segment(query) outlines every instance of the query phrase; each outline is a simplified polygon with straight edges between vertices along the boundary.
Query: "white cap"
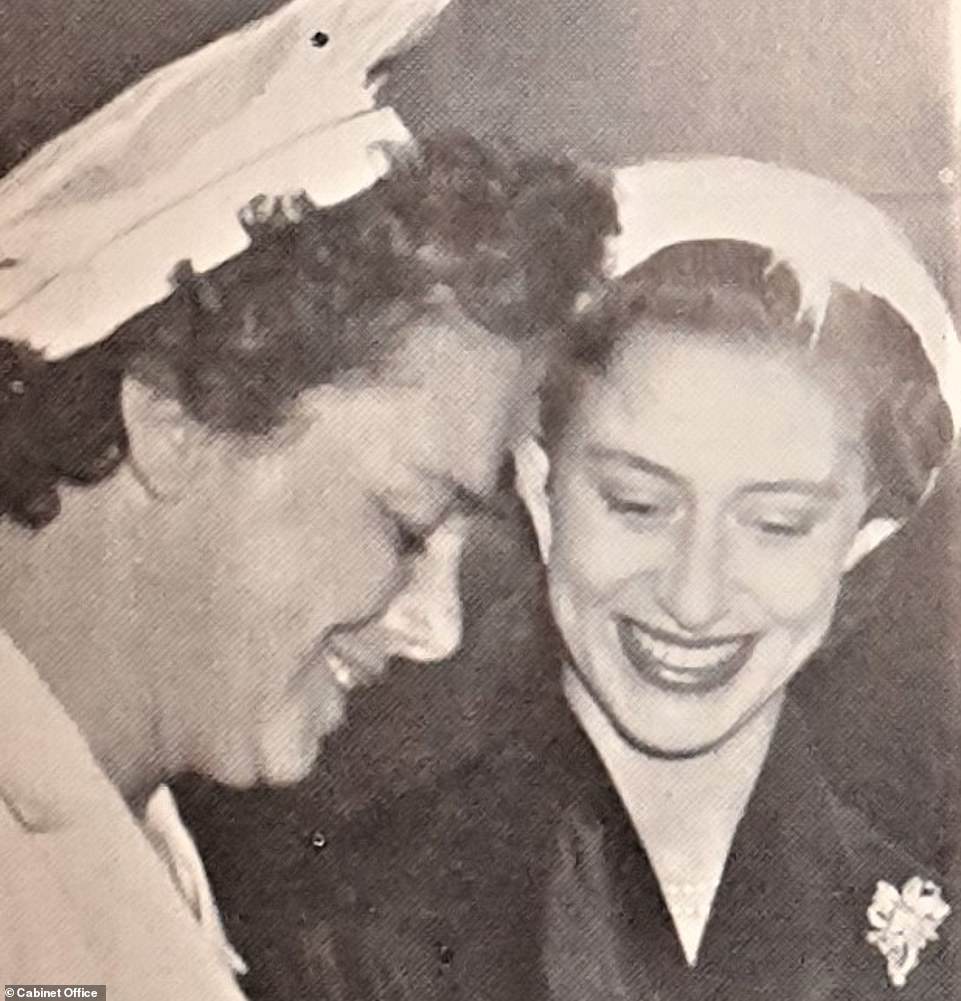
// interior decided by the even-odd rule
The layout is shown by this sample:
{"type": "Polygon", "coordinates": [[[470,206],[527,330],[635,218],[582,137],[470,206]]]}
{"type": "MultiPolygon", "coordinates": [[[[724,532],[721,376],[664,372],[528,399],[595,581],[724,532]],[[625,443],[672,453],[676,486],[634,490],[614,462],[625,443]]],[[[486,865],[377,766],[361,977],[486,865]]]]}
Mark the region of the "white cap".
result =
{"type": "Polygon", "coordinates": [[[653,161],[615,171],[615,188],[621,232],[610,245],[612,273],[622,275],[668,245],[691,240],[728,239],[751,242],[771,249],[776,259],[791,265],[802,287],[802,310],[820,324],[827,307],[832,282],[870,292],[887,301],[912,326],[936,372],[941,393],[951,412],[956,432],[961,426],[961,345],[945,300],[899,228],[872,203],[837,184],[797,170],[740,158],[708,157],[677,161],[653,161]]]}
{"type": "Polygon", "coordinates": [[[170,293],[170,274],[177,262],[189,257],[197,270],[207,270],[243,250],[249,240],[236,215],[254,196],[305,192],[316,205],[334,204],[367,188],[383,174],[388,163],[375,144],[407,140],[407,132],[391,108],[378,109],[366,76],[373,66],[405,45],[439,13],[448,0],[295,0],[276,13],[154,72],[106,106],[38,151],[0,183],[0,337],[26,341],[54,360],[103,339],[127,318],[170,293]]]}

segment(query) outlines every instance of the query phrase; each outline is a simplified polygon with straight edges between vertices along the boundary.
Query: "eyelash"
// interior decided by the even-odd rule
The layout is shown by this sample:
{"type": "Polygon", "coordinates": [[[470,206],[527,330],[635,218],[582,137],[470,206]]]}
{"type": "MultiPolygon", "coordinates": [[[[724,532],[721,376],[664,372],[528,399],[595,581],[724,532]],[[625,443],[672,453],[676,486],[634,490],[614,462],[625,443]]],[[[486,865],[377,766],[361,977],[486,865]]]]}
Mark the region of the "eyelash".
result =
{"type": "Polygon", "coordinates": [[[611,505],[613,509],[619,513],[632,514],[643,516],[651,516],[660,512],[661,508],[658,504],[650,504],[628,503],[616,502],[611,505]]]}
{"type": "Polygon", "coordinates": [[[395,538],[395,547],[399,555],[403,558],[416,558],[426,553],[429,531],[414,525],[402,517],[394,514],[391,517],[393,523],[395,538]]]}
{"type": "MultiPolygon", "coordinates": [[[[646,503],[622,500],[605,494],[604,501],[610,511],[622,516],[631,517],[644,521],[651,521],[669,514],[664,504],[656,502],[646,503]]],[[[796,540],[811,535],[814,525],[806,521],[796,525],[774,521],[757,520],[751,523],[762,534],[772,539],[782,541],[796,540]]]]}
{"type": "Polygon", "coordinates": [[[379,502],[379,506],[390,527],[390,531],[394,538],[394,548],[401,559],[410,559],[419,557],[426,552],[428,542],[432,529],[416,524],[383,502],[379,502]]]}
{"type": "Polygon", "coordinates": [[[760,531],[767,535],[784,539],[800,538],[809,535],[813,526],[807,524],[797,525],[797,526],[774,522],[762,522],[757,522],[756,526],[760,531]]]}
{"type": "Polygon", "coordinates": [[[625,516],[631,516],[646,520],[653,519],[666,513],[664,505],[656,503],[644,503],[624,501],[610,497],[605,497],[605,502],[609,510],[617,514],[625,516]]]}
{"type": "MultiPolygon", "coordinates": [[[[633,502],[622,501],[612,498],[605,498],[609,510],[620,515],[638,518],[644,520],[652,520],[667,513],[663,505],[655,503],[646,504],[633,502]]],[[[784,540],[803,538],[811,533],[813,526],[809,524],[793,525],[776,522],[759,521],[754,523],[754,527],[765,535],[771,537],[784,540]]]]}

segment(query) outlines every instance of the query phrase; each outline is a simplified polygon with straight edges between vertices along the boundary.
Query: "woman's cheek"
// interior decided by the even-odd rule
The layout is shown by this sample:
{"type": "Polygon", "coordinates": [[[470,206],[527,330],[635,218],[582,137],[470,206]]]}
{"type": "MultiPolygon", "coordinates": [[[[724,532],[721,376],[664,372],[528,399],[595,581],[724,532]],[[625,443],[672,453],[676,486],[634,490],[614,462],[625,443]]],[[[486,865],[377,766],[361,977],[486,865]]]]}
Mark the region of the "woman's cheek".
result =
{"type": "Polygon", "coordinates": [[[567,574],[576,578],[583,589],[600,598],[616,595],[622,586],[648,574],[665,560],[665,550],[670,544],[663,533],[633,531],[599,499],[594,503],[584,503],[577,508],[576,517],[561,521],[555,535],[556,559],[567,568],[567,574]]]}
{"type": "Polygon", "coordinates": [[[567,574],[586,581],[603,579],[610,561],[611,543],[609,527],[583,492],[579,491],[554,508],[553,545],[552,561],[564,567],[567,574]]]}
{"type": "Polygon", "coordinates": [[[824,547],[798,543],[791,547],[768,551],[761,555],[755,554],[742,575],[752,582],[749,589],[768,614],[781,623],[802,623],[814,617],[820,617],[836,600],[840,582],[840,571],[824,547]]]}
{"type": "Polygon", "coordinates": [[[333,574],[326,572],[324,582],[335,585],[328,595],[328,606],[338,625],[354,625],[382,613],[407,582],[409,572],[397,552],[395,542],[378,517],[360,522],[352,534],[349,551],[339,556],[338,570],[333,574]]]}

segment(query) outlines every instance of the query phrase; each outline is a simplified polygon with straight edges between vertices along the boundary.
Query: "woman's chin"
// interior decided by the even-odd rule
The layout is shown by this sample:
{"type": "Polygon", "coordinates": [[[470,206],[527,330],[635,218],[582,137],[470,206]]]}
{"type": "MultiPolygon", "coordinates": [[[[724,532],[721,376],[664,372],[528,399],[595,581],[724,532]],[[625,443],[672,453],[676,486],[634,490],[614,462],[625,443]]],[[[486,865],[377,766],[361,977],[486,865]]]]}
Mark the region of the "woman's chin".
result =
{"type": "Polygon", "coordinates": [[[670,731],[664,730],[656,731],[648,727],[644,728],[624,726],[621,733],[635,748],[651,757],[680,760],[697,757],[711,752],[724,745],[732,735],[732,731],[716,728],[687,728],[683,730],[670,731]]]}
{"type": "Polygon", "coordinates": [[[293,785],[303,781],[309,775],[316,760],[316,754],[297,757],[293,755],[267,757],[262,755],[258,770],[257,782],[263,784],[279,787],[293,785]]]}
{"type": "Polygon", "coordinates": [[[656,757],[681,759],[693,758],[716,751],[725,746],[770,709],[774,721],[782,700],[783,691],[759,693],[753,698],[737,698],[732,691],[728,700],[715,696],[708,698],[695,698],[680,694],[659,693],[644,700],[644,713],[637,713],[638,699],[629,699],[622,713],[617,704],[610,706],[610,713],[622,737],[639,750],[656,757]]]}
{"type": "Polygon", "coordinates": [[[300,782],[310,775],[322,750],[324,741],[342,725],[346,719],[347,695],[324,676],[277,698],[269,710],[260,709],[258,721],[248,723],[246,728],[235,727],[232,733],[208,734],[208,753],[190,769],[221,784],[237,789],[246,789],[260,784],[286,786],[300,782]]]}
{"type": "Polygon", "coordinates": [[[344,707],[340,702],[335,706],[328,702],[323,713],[302,714],[299,719],[292,713],[278,713],[261,729],[257,755],[257,781],[271,785],[290,785],[303,780],[312,772],[321,751],[324,740],[342,724],[345,717],[344,707]]]}

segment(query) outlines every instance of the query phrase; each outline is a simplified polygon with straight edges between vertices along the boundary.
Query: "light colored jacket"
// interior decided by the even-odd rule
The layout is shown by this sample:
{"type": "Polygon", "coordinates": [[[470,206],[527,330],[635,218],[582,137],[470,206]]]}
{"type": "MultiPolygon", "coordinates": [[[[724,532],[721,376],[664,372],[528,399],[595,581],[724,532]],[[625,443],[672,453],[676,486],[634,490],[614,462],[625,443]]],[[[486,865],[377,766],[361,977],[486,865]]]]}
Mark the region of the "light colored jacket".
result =
{"type": "MultiPolygon", "coordinates": [[[[0,245],[9,265],[0,272],[0,337],[25,340],[52,358],[63,357],[104,337],[131,315],[168,294],[171,268],[186,257],[205,269],[244,249],[246,237],[236,215],[254,196],[304,191],[319,205],[340,201],[371,185],[386,167],[375,145],[408,137],[392,109],[376,107],[368,70],[405,44],[445,6],[447,0],[294,0],[274,14],[152,74],[99,111],[48,144],[0,182],[0,245]]],[[[8,636],[0,631],[0,984],[107,984],[111,1001],[238,1001],[242,996],[231,973],[243,965],[226,945],[196,851],[165,791],[150,803],[143,829],[97,764],[83,735],[8,636]]]]}
{"type": "Polygon", "coordinates": [[[0,633],[0,920],[0,984],[106,984],[112,1001],[238,1001],[242,998],[226,953],[201,926],[119,793],[97,764],[84,737],[31,665],[4,633],[0,633]]]}

